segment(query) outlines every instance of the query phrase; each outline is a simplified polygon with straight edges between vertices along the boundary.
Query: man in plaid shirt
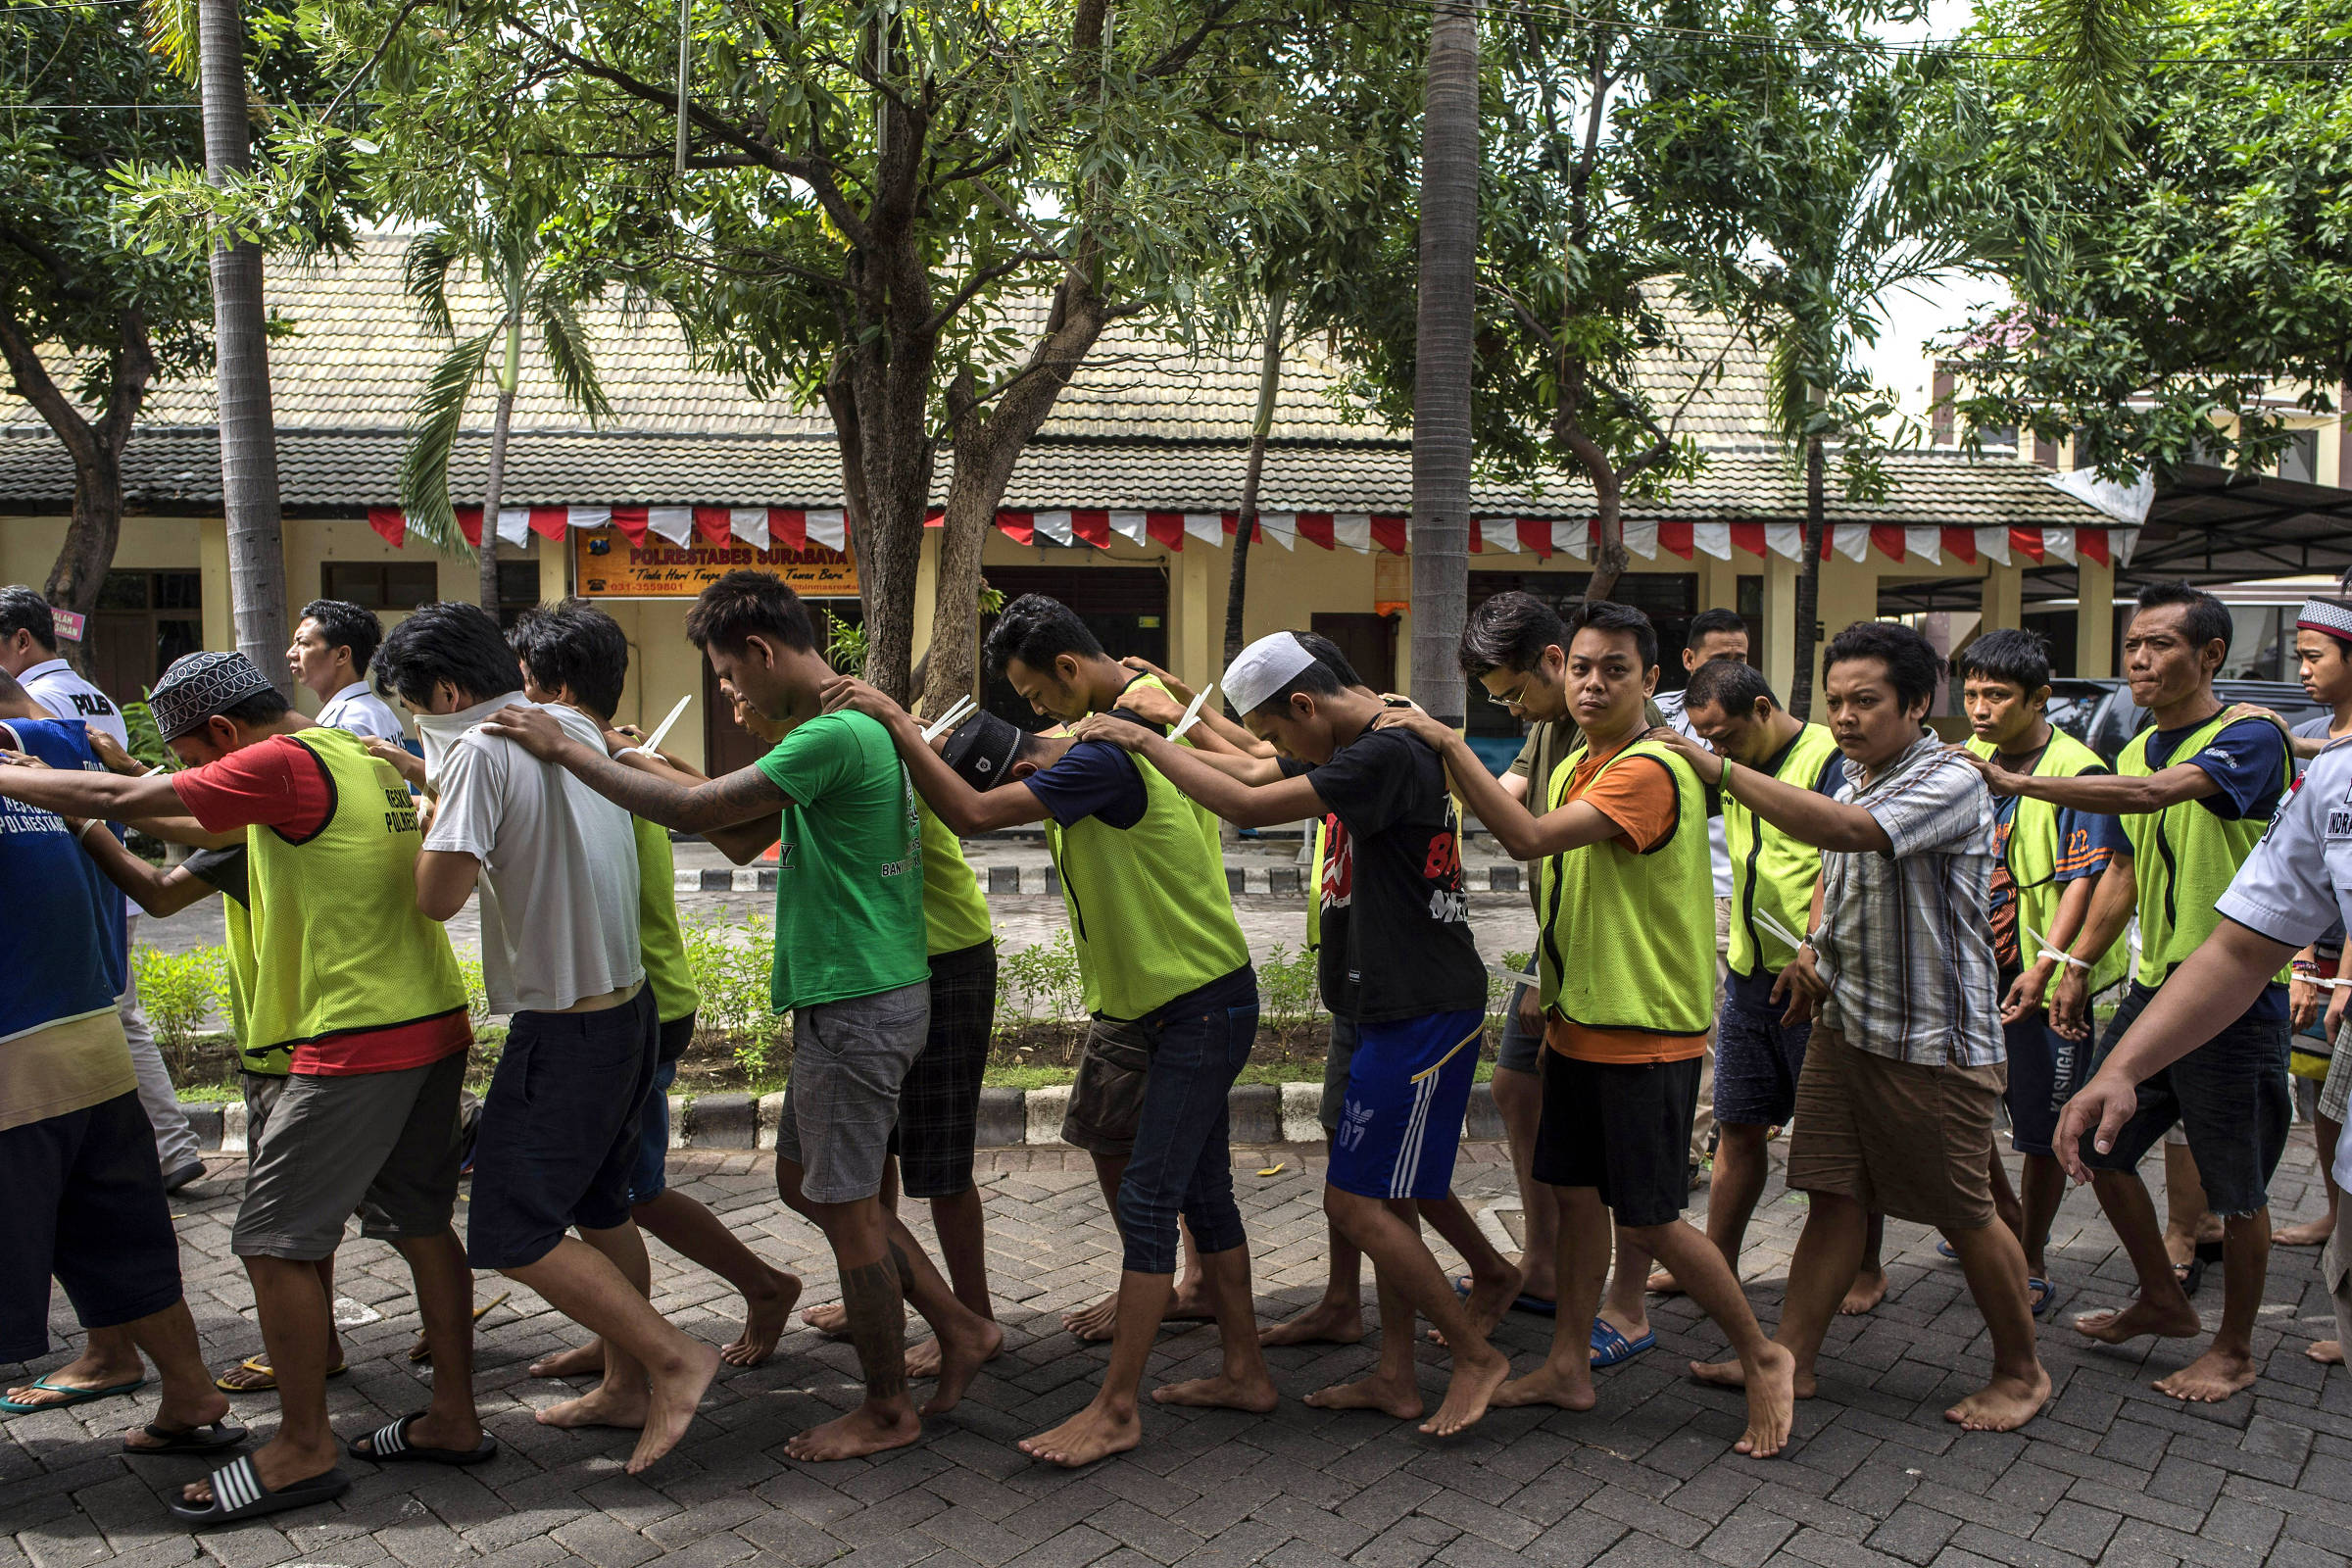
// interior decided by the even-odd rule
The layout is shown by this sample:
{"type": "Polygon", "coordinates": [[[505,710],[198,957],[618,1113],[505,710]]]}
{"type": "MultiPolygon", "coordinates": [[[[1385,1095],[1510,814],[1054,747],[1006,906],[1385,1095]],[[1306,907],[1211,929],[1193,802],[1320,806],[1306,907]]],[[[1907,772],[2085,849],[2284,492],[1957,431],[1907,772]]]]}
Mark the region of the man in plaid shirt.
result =
{"type": "MultiPolygon", "coordinates": [[[[1986,1387],[1953,1404],[1946,1418],[1971,1430],[2014,1430],[2045,1402],[2051,1384],[2036,1355],[2024,1254],[2013,1233],[1997,1223],[1988,1176],[1995,1114],[2006,1080],[1997,975],[1986,906],[1993,855],[1993,811],[1984,780],[1921,727],[1940,671],[1938,656],[1918,632],[1892,623],[1855,622],[1824,651],[1824,684],[1830,721],[1850,776],[1834,801],[1741,766],[1683,739],[1670,742],[1725,792],[1788,834],[1824,850],[1816,930],[1783,973],[1791,993],[1790,1022],[1809,1012],[1817,1017],[1799,1082],[1787,1182],[1812,1201],[1794,1258],[1778,1341],[1795,1355],[1798,1397],[1813,1393],[1817,1351],[1861,1260],[1869,1212],[1879,1211],[1939,1228],[1957,1254],[1993,1342],[1993,1374],[1986,1387]]],[[[1739,1364],[1693,1366],[1702,1380],[1738,1385],[1739,1364]]]]}

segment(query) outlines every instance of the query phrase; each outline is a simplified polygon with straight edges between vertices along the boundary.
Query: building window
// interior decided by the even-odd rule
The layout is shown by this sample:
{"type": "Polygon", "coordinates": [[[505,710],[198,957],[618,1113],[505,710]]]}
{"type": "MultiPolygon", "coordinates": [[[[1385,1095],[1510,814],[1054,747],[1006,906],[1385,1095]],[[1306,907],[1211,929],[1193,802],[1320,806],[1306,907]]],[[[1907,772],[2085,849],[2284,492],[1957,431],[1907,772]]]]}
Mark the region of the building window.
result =
{"type": "Polygon", "coordinates": [[[201,571],[115,571],[107,573],[88,630],[86,656],[92,680],[122,702],[137,701],[173,660],[203,647],[201,571]]]}
{"type": "MultiPolygon", "coordinates": [[[[371,610],[404,612],[439,599],[438,568],[432,562],[329,562],[322,564],[322,597],[347,602],[371,610]]],[[[502,601],[506,591],[502,568],[502,601]]]]}
{"type": "Polygon", "coordinates": [[[2295,482],[2317,483],[2319,431],[2312,429],[2291,431],[2278,459],[2278,477],[2295,482]]]}

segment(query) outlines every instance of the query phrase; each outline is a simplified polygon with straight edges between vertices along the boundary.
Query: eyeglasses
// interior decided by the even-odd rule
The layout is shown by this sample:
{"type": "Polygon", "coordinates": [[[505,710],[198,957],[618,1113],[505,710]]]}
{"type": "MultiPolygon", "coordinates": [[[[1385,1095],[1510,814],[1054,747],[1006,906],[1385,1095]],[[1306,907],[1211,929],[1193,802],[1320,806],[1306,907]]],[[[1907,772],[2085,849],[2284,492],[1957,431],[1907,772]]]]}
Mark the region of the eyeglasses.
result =
{"type": "Polygon", "coordinates": [[[1519,688],[1507,696],[1498,696],[1489,692],[1486,699],[1493,705],[1506,709],[1515,709],[1523,706],[1525,693],[1532,680],[1531,676],[1530,679],[1522,682],[1519,688]]]}

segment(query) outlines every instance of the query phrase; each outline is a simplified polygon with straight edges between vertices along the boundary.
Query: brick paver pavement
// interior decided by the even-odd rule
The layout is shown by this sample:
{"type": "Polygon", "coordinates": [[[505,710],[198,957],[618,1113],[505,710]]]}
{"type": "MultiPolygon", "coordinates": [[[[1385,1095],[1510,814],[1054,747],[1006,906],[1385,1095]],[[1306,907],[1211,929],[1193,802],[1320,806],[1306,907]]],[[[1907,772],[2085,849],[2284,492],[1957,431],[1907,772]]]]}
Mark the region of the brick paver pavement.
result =
{"type": "MultiPolygon", "coordinates": [[[[1459,1440],[1441,1444],[1377,1414],[1317,1412],[1297,1396],[1367,1366],[1371,1346],[1274,1351],[1284,1403],[1269,1417],[1148,1408],[1144,1448],[1075,1475],[1029,1461],[1010,1446],[1088,1399],[1106,1354],[1059,1333],[1055,1312],[1100,1295],[1116,1275],[1115,1239],[1083,1159],[1057,1149],[983,1152],[995,1269],[1009,1349],[916,1447],[825,1467],[786,1460],[784,1440],[856,1400],[851,1350],[796,1328],[765,1368],[723,1372],[682,1446],[643,1479],[623,1474],[630,1434],[545,1429],[529,1413],[565,1391],[523,1375],[528,1360],[577,1333],[524,1292],[483,1324],[478,1381],[485,1418],[506,1451],[479,1470],[350,1465],[357,1483],[341,1503],[195,1539],[172,1525],[160,1498],[205,1467],[195,1458],[124,1460],[115,1446],[136,1399],[12,1419],[0,1428],[0,1563],[269,1565],[764,1563],[850,1568],[1141,1568],[1266,1562],[1278,1568],[1642,1564],[2336,1564],[2352,1553],[2352,1380],[2310,1363],[2302,1348],[2330,1330],[2311,1251],[2278,1251],[2255,1343],[2266,1373],[2252,1394],[2212,1408],[2180,1407],[2147,1386],[2189,1355],[2185,1341],[2112,1352],[2077,1340],[2062,1317],[2127,1299],[2130,1272],[2086,1194],[2071,1197],[2053,1245],[2065,1298],[2042,1343],[2059,1393],[2045,1414],[2021,1435],[1963,1435],[1939,1414],[1984,1368],[1984,1338],[1959,1277],[1915,1226],[1890,1226],[1891,1297],[1877,1312],[1832,1331],[1819,1398],[1800,1407],[1795,1442],[1781,1461],[1748,1462],[1728,1451],[1742,1425],[1737,1399],[1687,1380],[1684,1358],[1720,1354],[1722,1339],[1679,1300],[1654,1306],[1661,1349],[1604,1376],[1597,1411],[1500,1410],[1459,1440]]],[[[355,1240],[342,1253],[341,1293],[383,1313],[346,1336],[353,1371],[330,1385],[336,1430],[349,1437],[423,1403],[405,1271],[387,1248],[355,1240]]],[[[1323,1275],[1318,1149],[1239,1151],[1262,1303],[1272,1312],[1310,1300],[1323,1275]]],[[[225,1245],[239,1164],[216,1160],[214,1177],[177,1200],[194,1312],[216,1364],[256,1348],[247,1287],[225,1245]]],[[[777,1203],[760,1154],[674,1153],[672,1176],[829,1298],[829,1269],[816,1234],[777,1203]]],[[[660,1304],[693,1332],[722,1342],[736,1327],[728,1288],[655,1248],[660,1304]]],[[[1774,1181],[1751,1238],[1750,1294],[1769,1323],[1802,1210],[1774,1181]]],[[[1165,1332],[1150,1381],[1200,1374],[1214,1352],[1207,1329],[1165,1332]]],[[[2301,1132],[2274,1194],[2282,1217],[2319,1203],[2309,1141],[2301,1132]]],[[[1510,1193],[1498,1148],[1470,1146],[1458,1186],[1476,1203],[1510,1193]]],[[[1546,1322],[1515,1313],[1501,1336],[1524,1369],[1545,1344],[1546,1322]]],[[[266,1432],[274,1416],[268,1397],[240,1399],[241,1416],[266,1432]]],[[[1435,1395],[1444,1368],[1425,1345],[1425,1385],[1435,1395]]],[[[2218,1277],[2199,1301],[2218,1312],[2218,1277]]]]}

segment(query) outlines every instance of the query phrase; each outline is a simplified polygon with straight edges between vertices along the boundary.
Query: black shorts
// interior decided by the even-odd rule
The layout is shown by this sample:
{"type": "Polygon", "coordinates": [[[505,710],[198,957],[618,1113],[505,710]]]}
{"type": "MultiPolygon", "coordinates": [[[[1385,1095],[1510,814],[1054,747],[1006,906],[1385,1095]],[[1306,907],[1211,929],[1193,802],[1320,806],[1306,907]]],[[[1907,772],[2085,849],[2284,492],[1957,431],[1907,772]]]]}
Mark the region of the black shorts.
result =
{"type": "Polygon", "coordinates": [[[525,1011],[514,1014],[479,1118],[467,1240],[468,1258],[475,1269],[511,1269],[535,1263],[555,1248],[567,1228],[614,1229],[630,1218],[630,1181],[639,1153],[639,1120],[657,1066],[661,1025],[650,986],[620,1006],[585,1013],[525,1011]]]}
{"type": "Polygon", "coordinates": [[[1549,1186],[1594,1188],[1621,1227],[1638,1228],[1673,1223],[1688,1204],[1690,1146],[1704,1056],[1657,1064],[1615,1064],[1578,1060],[1546,1049],[1542,1065],[1543,1100],[1532,1163],[1532,1176],[1549,1186]]]}
{"type": "MultiPolygon", "coordinates": [[[[2151,1075],[2137,1086],[2137,1110],[2118,1136],[2109,1154],[2097,1153],[2087,1133],[2080,1144],[2082,1160],[2093,1169],[2132,1170],[2177,1121],[2183,1129],[2198,1168],[2210,1211],[2225,1218],[2250,1214],[2268,1205],[2267,1184],[2285,1151],[2292,1117],[2292,1092],[2288,1080],[2289,1025],[2285,1018],[2258,1019],[2241,1016],[2221,1028],[2207,1043],[2151,1075]]],[[[2113,1051],[2155,993],[2133,982],[2102,1037],[2093,1068],[2113,1051]]]]}
{"type": "Polygon", "coordinates": [[[1761,975],[1750,981],[1735,976],[1726,989],[1717,1022],[1716,1057],[1713,1084],[1713,1110],[1718,1124],[1779,1126],[1791,1120],[1811,1028],[1809,1022],[1784,1026],[1781,1020],[1787,1007],[1769,1003],[1770,981],[1761,975]]]}
{"type": "Polygon", "coordinates": [[[163,1189],[154,1134],[135,1092],[127,1092],[95,1105],[0,1131],[0,1362],[27,1362],[49,1353],[50,1280],[54,1274],[85,1329],[112,1328],[169,1308],[182,1294],[178,1243],[163,1189]]]}
{"type": "Polygon", "coordinates": [[[956,1196],[972,1188],[977,1113],[992,1035],[997,997],[997,955],[993,941],[930,958],[930,1010],[926,1044],[903,1079],[891,1149],[900,1156],[902,1189],[908,1198],[929,1200],[956,1196]]]}

